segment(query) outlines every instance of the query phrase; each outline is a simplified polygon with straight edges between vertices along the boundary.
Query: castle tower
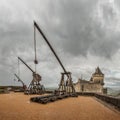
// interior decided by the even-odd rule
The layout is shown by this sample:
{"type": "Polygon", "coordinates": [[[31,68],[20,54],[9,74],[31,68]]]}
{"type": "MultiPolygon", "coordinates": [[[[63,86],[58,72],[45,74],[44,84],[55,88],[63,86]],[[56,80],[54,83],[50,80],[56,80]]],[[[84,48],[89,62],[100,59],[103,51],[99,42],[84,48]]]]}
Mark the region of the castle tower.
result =
{"type": "Polygon", "coordinates": [[[101,71],[99,67],[97,67],[95,71],[95,73],[93,73],[91,78],[90,81],[92,81],[94,83],[101,83],[101,85],[104,85],[104,75],[101,71]]]}

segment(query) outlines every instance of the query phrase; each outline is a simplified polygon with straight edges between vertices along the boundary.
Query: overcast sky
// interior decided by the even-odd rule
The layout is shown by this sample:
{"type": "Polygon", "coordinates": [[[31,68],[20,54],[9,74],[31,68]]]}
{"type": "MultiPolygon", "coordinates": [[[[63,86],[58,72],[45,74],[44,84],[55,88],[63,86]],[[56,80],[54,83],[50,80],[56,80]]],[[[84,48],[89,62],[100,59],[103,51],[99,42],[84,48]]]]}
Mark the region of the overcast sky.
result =
{"type": "MultiPolygon", "coordinates": [[[[35,20],[44,32],[47,37],[57,53],[64,65],[67,70],[72,72],[72,76],[74,83],[82,76],[84,79],[89,80],[96,67],[99,66],[101,70],[105,75],[105,86],[115,88],[120,88],[120,0],[52,0],[22,0],[18,1],[14,0],[0,0],[0,85],[22,85],[16,81],[14,83],[14,73],[18,73],[18,62],[17,57],[20,56],[33,70],[35,69],[34,62],[34,46],[33,41],[34,36],[33,31],[34,31],[33,22],[35,20]]],[[[45,42],[39,33],[40,32],[36,32],[37,40],[37,56],[39,63],[37,66],[37,71],[42,77],[42,83],[46,87],[57,87],[60,81],[61,74],[60,74],[63,70],[45,42]]],[[[32,74],[30,70],[24,65],[20,62],[20,78],[28,85],[32,79],[32,74]]]]}

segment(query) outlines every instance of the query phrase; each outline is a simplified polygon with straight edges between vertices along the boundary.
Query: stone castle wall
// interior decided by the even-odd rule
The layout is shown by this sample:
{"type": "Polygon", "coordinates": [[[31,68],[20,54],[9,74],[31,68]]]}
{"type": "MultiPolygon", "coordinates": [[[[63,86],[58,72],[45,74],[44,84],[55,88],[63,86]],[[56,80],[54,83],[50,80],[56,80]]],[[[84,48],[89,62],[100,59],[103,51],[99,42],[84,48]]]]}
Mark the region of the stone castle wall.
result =
{"type": "Polygon", "coordinates": [[[78,83],[74,85],[76,92],[93,92],[102,93],[103,89],[103,86],[100,84],[95,83],[97,84],[94,83],[84,83],[82,84],[78,83]]]}
{"type": "Polygon", "coordinates": [[[104,83],[104,75],[99,68],[98,66],[95,71],[95,73],[93,73],[90,80],[89,81],[85,80],[79,79],[77,83],[74,84],[74,89],[75,87],[76,92],[90,92],[103,93],[104,89],[103,87],[104,83]]]}

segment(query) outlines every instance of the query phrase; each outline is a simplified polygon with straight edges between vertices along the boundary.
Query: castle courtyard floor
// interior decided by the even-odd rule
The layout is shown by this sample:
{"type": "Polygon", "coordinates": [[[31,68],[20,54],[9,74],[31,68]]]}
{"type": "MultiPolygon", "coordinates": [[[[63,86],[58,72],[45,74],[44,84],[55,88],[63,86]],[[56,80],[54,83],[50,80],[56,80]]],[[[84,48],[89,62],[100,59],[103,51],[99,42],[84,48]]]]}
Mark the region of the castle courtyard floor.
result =
{"type": "Polygon", "coordinates": [[[88,97],[80,96],[77,98],[68,98],[54,102],[43,105],[45,104],[41,104],[35,103],[29,101],[30,98],[37,95],[25,95],[22,93],[11,93],[9,94],[0,94],[0,120],[120,120],[120,112],[116,111],[105,106],[99,102],[93,97],[88,97]]]}

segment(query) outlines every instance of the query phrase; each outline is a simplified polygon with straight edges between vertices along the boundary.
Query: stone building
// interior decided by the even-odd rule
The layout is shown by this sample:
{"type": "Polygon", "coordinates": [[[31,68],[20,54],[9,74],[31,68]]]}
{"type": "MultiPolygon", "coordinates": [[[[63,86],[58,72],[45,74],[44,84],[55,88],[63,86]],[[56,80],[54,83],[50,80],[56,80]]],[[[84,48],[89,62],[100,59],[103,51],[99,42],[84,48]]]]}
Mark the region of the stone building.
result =
{"type": "Polygon", "coordinates": [[[83,78],[79,79],[78,79],[77,83],[74,83],[74,85],[76,92],[91,92],[104,93],[104,91],[107,91],[103,88],[104,82],[104,75],[101,71],[99,67],[97,67],[95,71],[95,73],[93,73],[89,81],[85,80],[81,79],[83,78]]]}

